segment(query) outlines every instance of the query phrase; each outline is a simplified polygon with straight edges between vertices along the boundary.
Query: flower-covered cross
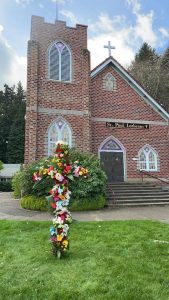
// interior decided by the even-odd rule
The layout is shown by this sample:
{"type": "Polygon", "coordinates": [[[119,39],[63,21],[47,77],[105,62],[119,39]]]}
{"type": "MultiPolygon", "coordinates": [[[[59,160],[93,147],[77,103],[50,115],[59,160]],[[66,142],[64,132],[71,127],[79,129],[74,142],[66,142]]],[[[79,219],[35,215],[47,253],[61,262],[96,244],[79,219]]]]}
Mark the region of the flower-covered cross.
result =
{"type": "Polygon", "coordinates": [[[58,142],[57,145],[54,156],[52,160],[52,164],[48,168],[40,167],[38,171],[34,173],[33,177],[33,181],[40,181],[45,177],[49,177],[53,179],[53,186],[47,199],[51,205],[53,212],[55,216],[53,220],[53,225],[50,229],[50,239],[52,246],[53,254],[60,258],[63,252],[69,248],[69,242],[68,237],[69,225],[72,221],[71,215],[68,208],[71,192],[68,187],[70,180],[74,180],[75,177],[82,177],[87,178],[88,174],[88,170],[82,167],[77,165],[78,162],[71,164],[69,156],[69,149],[67,145],[62,142],[58,142]]]}

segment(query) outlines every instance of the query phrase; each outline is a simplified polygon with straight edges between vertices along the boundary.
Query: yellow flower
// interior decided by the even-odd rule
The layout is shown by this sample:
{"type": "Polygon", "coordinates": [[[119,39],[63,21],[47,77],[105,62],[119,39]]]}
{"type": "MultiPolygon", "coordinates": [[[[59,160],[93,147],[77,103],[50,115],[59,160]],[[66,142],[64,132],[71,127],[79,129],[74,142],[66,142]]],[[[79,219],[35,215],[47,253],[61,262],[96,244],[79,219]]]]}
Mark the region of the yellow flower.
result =
{"type": "Polygon", "coordinates": [[[60,241],[58,242],[62,241],[63,237],[60,235],[57,236],[57,241],[60,241]]]}
{"type": "Polygon", "coordinates": [[[62,244],[66,249],[68,245],[68,241],[66,240],[65,239],[62,243],[62,244]]]}
{"type": "Polygon", "coordinates": [[[80,176],[84,174],[83,173],[81,170],[79,173],[80,176]]]}
{"type": "Polygon", "coordinates": [[[44,175],[48,173],[48,169],[44,169],[43,172],[44,175]]]}
{"type": "Polygon", "coordinates": [[[61,194],[60,193],[59,197],[61,200],[65,200],[65,196],[61,194]]]}

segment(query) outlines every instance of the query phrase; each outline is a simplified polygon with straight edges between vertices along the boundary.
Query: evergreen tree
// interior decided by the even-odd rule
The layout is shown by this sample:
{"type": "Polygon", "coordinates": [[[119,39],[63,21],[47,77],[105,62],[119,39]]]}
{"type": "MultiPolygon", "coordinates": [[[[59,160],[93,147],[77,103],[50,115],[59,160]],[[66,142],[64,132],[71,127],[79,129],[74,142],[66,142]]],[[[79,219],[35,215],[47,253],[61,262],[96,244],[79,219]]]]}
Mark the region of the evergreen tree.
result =
{"type": "Polygon", "coordinates": [[[154,49],[149,45],[147,44],[149,43],[144,42],[139,51],[135,56],[135,61],[138,62],[148,61],[155,62],[158,58],[159,56],[156,54],[155,49],[154,49]]]}
{"type": "Polygon", "coordinates": [[[7,159],[6,154],[8,141],[11,124],[12,124],[14,116],[13,113],[13,106],[15,98],[15,96],[14,87],[9,87],[8,85],[4,85],[4,91],[0,91],[0,160],[1,160],[5,163],[7,163],[7,159]]]}
{"type": "Polygon", "coordinates": [[[25,119],[24,121],[25,111],[25,94],[22,86],[20,82],[19,82],[16,89],[13,85],[13,87],[9,87],[8,85],[4,85],[4,90],[0,92],[0,159],[5,163],[17,163],[23,162],[24,144],[24,127],[25,119]],[[15,158],[13,158],[16,157],[16,161],[15,158]]]}
{"type": "Polygon", "coordinates": [[[158,92],[158,98],[159,98],[162,105],[169,113],[169,49],[168,47],[162,56],[161,59],[161,73],[159,85],[158,92]]]}
{"type": "Polygon", "coordinates": [[[11,127],[10,130],[9,138],[7,148],[7,159],[8,163],[23,163],[24,161],[24,151],[25,131],[25,125],[23,121],[24,114],[23,111],[23,107],[20,107],[11,127]]]}
{"type": "Polygon", "coordinates": [[[17,87],[17,91],[16,91],[14,104],[13,109],[13,113],[14,119],[13,117],[13,122],[10,128],[8,141],[7,150],[7,159],[8,163],[23,163],[24,159],[24,151],[25,131],[25,102],[25,94],[22,86],[20,82],[19,82],[17,87]]]}
{"type": "Polygon", "coordinates": [[[160,57],[156,54],[154,49],[153,49],[146,43],[145,42],[136,55],[134,60],[129,68],[129,71],[133,77],[141,83],[143,87],[147,90],[150,95],[156,99],[157,98],[159,82],[160,78],[160,57]]]}

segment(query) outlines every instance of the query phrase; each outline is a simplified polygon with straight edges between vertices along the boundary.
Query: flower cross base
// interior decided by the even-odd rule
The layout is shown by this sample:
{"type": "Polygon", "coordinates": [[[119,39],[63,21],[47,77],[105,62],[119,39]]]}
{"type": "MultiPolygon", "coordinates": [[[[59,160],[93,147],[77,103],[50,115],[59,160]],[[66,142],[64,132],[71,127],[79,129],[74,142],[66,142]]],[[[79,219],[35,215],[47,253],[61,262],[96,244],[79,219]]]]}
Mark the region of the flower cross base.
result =
{"type": "Polygon", "coordinates": [[[52,253],[60,259],[65,251],[69,249],[69,241],[68,239],[69,225],[72,221],[71,215],[68,208],[71,192],[68,187],[70,180],[74,180],[74,178],[82,176],[85,178],[88,176],[88,170],[82,167],[78,166],[76,161],[72,166],[69,157],[69,147],[62,142],[58,142],[57,145],[54,156],[52,160],[52,164],[47,168],[41,167],[38,171],[34,173],[33,180],[36,181],[42,180],[48,176],[53,179],[54,184],[52,188],[49,193],[51,194],[47,198],[52,208],[53,212],[55,216],[53,220],[53,225],[50,229],[50,241],[52,244],[52,253]]]}

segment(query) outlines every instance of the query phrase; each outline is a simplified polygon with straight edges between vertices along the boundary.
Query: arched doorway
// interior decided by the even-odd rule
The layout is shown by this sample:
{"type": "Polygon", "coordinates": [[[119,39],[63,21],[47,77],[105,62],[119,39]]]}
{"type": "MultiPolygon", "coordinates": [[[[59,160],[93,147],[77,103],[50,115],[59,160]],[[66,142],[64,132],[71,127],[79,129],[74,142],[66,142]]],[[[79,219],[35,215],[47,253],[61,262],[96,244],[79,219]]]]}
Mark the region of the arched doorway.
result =
{"type": "Polygon", "coordinates": [[[125,179],[125,149],[123,145],[115,138],[113,137],[109,137],[100,145],[99,150],[99,156],[103,164],[103,167],[106,173],[108,178],[108,182],[123,182],[125,179]]]}

